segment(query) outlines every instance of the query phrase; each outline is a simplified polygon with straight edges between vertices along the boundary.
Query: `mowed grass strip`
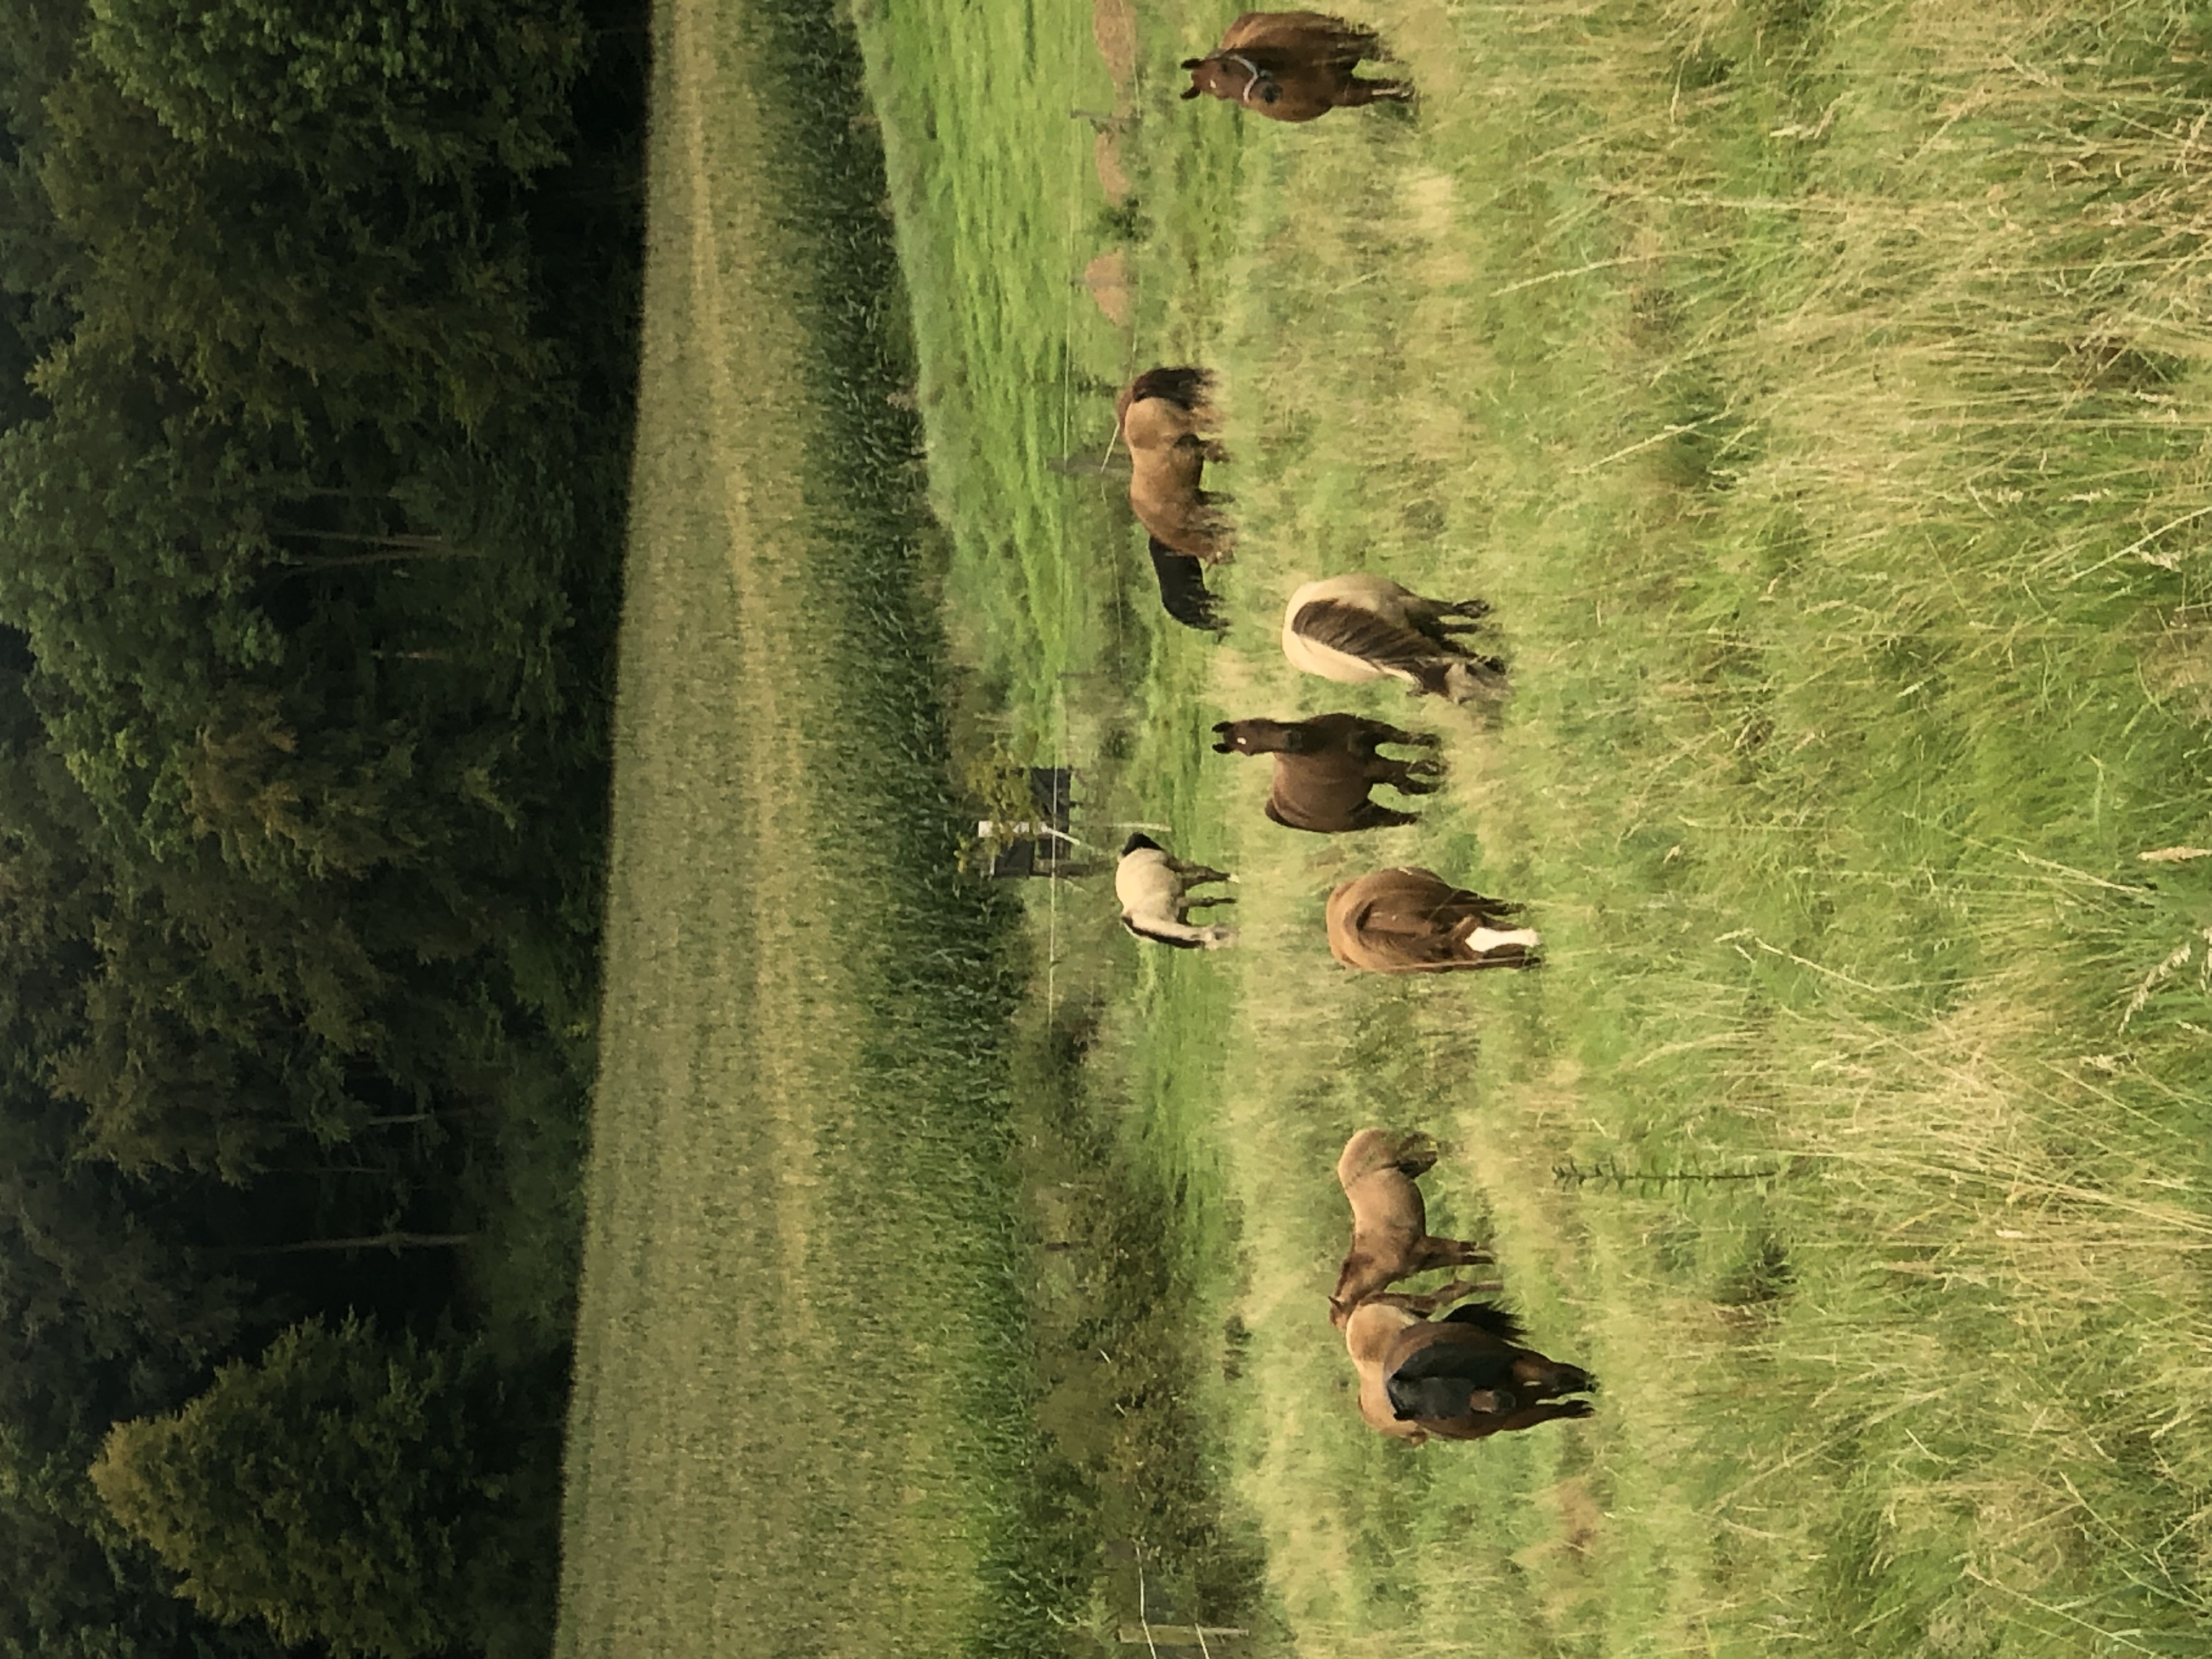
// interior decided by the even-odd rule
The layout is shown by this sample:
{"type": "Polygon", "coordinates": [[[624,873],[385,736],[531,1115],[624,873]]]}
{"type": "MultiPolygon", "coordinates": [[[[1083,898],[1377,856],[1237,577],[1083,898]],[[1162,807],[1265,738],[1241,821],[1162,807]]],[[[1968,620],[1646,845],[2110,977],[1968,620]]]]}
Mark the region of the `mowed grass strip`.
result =
{"type": "Polygon", "coordinates": [[[997,1502],[1027,1430],[1009,1196],[1003,1175],[1005,967],[991,911],[956,885],[934,629],[919,594],[919,434],[893,400],[911,382],[889,247],[848,42],[820,7],[665,5],[659,9],[643,396],[622,661],[605,1008],[568,1470],[560,1651],[565,1654],[943,1653],[1008,1621],[987,1578],[1006,1525],[997,1502]]]}
{"type": "MultiPolygon", "coordinates": [[[[1176,62],[1218,37],[1222,15],[1182,3],[1144,8],[1127,161],[1145,210],[1133,363],[1203,360],[1225,374],[1243,550],[1224,586],[1235,630],[1218,653],[1171,634],[1121,702],[1133,816],[1159,815],[1241,874],[1245,945],[1229,960],[1146,969],[1109,1025],[1138,1033],[1194,1209],[1243,1221],[1218,1264],[1252,1340],[1237,1376],[1200,1391],[1265,1529],[1276,1609],[1302,1650],[2045,1654],[2207,1651],[2212,1322],[2206,1284],[2209,860],[2139,855],[2208,845],[2206,596],[2204,43],[2193,15],[2159,7],[1462,5],[1353,7],[1381,27],[1424,91],[1422,105],[1284,128],[1179,100],[1176,62]],[[1425,1126],[1455,1144],[1428,1183],[1438,1231],[1492,1236],[1538,1340],[1607,1378],[1598,1420],[1474,1448],[1389,1449],[1358,1424],[1321,1302],[1343,1234],[1329,1161],[1358,1122],[1425,1126]],[[1291,677],[1273,648],[1282,599],[1300,578],[1351,568],[1495,602],[1517,695],[1491,720],[1291,677]],[[1266,768],[1202,753],[1212,718],[1344,707],[1442,726],[1455,775],[1419,828],[1322,842],[1260,822],[1266,768]],[[1422,862],[1534,905],[1553,948],[1544,974],[1412,984],[1346,979],[1322,950],[1319,900],[1334,880],[1390,862],[1422,862]]],[[[1022,143],[957,64],[927,70],[969,141],[936,154],[939,197],[1022,143]]],[[[1001,306],[961,324],[1021,336],[933,369],[937,386],[1066,337],[1057,307],[1001,306]]],[[[1020,686],[1014,645],[983,639],[984,672],[1020,686]]],[[[1025,580],[1004,561],[966,580],[1025,580]]]]}

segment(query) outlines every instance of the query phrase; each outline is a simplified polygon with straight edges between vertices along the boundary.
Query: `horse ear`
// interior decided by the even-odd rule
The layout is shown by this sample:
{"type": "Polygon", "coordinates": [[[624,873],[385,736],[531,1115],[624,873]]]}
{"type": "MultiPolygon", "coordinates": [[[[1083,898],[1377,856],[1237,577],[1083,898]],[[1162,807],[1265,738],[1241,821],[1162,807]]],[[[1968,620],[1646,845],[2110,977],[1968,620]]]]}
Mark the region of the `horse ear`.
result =
{"type": "Polygon", "coordinates": [[[1195,70],[1202,66],[1205,60],[1200,58],[1194,58],[1181,61],[1180,67],[1185,70],[1195,70]]]}
{"type": "Polygon", "coordinates": [[[1212,729],[1216,734],[1225,733],[1231,730],[1231,723],[1226,720],[1215,723],[1212,729]]]}
{"type": "Polygon", "coordinates": [[[1213,747],[1214,752],[1224,753],[1231,753],[1235,752],[1234,746],[1231,742],[1224,741],[1216,744],[1213,747]]]}
{"type": "Polygon", "coordinates": [[[1194,100],[1200,96],[1200,90],[1197,87],[1194,86],[1184,90],[1181,95],[1182,100],[1186,101],[1194,100]]]}

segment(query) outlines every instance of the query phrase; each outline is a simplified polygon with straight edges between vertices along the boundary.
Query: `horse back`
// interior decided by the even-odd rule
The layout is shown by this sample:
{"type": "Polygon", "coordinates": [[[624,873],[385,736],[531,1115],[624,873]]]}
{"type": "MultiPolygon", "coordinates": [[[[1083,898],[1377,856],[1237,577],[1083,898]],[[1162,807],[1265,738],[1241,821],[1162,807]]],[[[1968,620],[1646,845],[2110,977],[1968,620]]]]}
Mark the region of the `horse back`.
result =
{"type": "Polygon", "coordinates": [[[1247,57],[1273,73],[1278,66],[1262,61],[1259,53],[1281,54],[1295,62],[1321,61],[1350,69],[1362,58],[1374,55],[1380,43],[1375,33],[1335,15],[1310,11],[1251,12],[1239,15],[1224,32],[1218,50],[1247,57]]]}

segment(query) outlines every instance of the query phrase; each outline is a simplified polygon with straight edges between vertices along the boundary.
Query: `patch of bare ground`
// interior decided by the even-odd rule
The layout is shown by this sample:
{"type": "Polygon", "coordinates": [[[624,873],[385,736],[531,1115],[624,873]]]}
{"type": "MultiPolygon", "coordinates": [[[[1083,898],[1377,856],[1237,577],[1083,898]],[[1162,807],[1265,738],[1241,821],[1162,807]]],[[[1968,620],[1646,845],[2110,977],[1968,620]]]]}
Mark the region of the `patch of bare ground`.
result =
{"type": "Polygon", "coordinates": [[[1132,0],[1093,0],[1092,13],[1094,40],[1115,82],[1118,107],[1127,109],[1128,94],[1133,81],[1137,47],[1135,14],[1132,0]]]}
{"type": "Polygon", "coordinates": [[[1106,129],[1097,135],[1094,149],[1095,165],[1100,185],[1109,203],[1119,204],[1131,194],[1132,183],[1121,163],[1118,132],[1106,129]]]}
{"type": "Polygon", "coordinates": [[[1129,327],[1132,316],[1131,291],[1128,283],[1126,256],[1121,250],[1116,249],[1094,258],[1086,267],[1081,281],[1103,313],[1118,327],[1129,327]]]}

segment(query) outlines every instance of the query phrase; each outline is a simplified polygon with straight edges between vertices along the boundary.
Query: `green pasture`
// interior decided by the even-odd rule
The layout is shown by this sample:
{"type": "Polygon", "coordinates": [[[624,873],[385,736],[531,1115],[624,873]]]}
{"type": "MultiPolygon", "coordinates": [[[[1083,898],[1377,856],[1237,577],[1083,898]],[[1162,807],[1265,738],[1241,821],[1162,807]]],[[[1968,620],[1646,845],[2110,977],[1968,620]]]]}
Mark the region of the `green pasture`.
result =
{"type": "Polygon", "coordinates": [[[1185,1182],[1164,1230],[1194,1242],[1193,1328],[1249,1331],[1234,1362],[1190,1374],[1198,1419],[1164,1455],[1227,1472],[1224,1529],[1264,1540],[1267,1590],[1232,1618],[1302,1651],[2046,1653],[2205,1651],[2207,1510],[2207,865],[2169,852],[2206,845],[2205,284],[2203,20],[2179,8],[1366,6],[1423,88],[1420,105],[1280,128],[1177,100],[1175,65],[1224,21],[1194,8],[1144,8],[1127,131],[1135,327],[1121,339],[1060,288],[1116,234],[1084,163],[1101,74],[1085,8],[863,9],[915,301],[935,487],[955,532],[952,635],[1018,744],[1099,770],[1099,815],[1173,823],[1178,847],[1241,871],[1245,947],[1231,957],[1128,963],[1102,890],[1035,902],[1057,979],[1098,999],[1093,1082],[1133,1147],[1185,1182]],[[1598,1420],[1483,1447],[1398,1451],[1361,1429],[1319,1300],[1342,1238],[1333,1152],[1362,1121],[1427,1127],[1457,1148],[1428,1182],[1438,1224],[1487,1231],[1539,1339],[1607,1378],[1598,1420]],[[1131,367],[1194,359],[1223,372],[1243,549],[1221,579],[1236,627],[1218,650],[1147,612],[1139,538],[1035,459],[1105,440],[1109,384],[1131,367]],[[1486,717],[1293,680],[1273,648],[1282,598],[1302,577],[1352,568],[1494,602],[1517,693],[1486,717]],[[1212,719],[1338,707],[1425,718],[1444,731],[1455,775],[1419,829],[1323,842],[1263,823],[1264,769],[1202,752],[1212,719]],[[1533,903],[1552,946],[1543,974],[1408,984],[1349,980],[1322,951],[1318,902],[1334,880],[1407,860],[1533,903]],[[1094,595],[1131,595],[1102,641],[1094,595]]]}

